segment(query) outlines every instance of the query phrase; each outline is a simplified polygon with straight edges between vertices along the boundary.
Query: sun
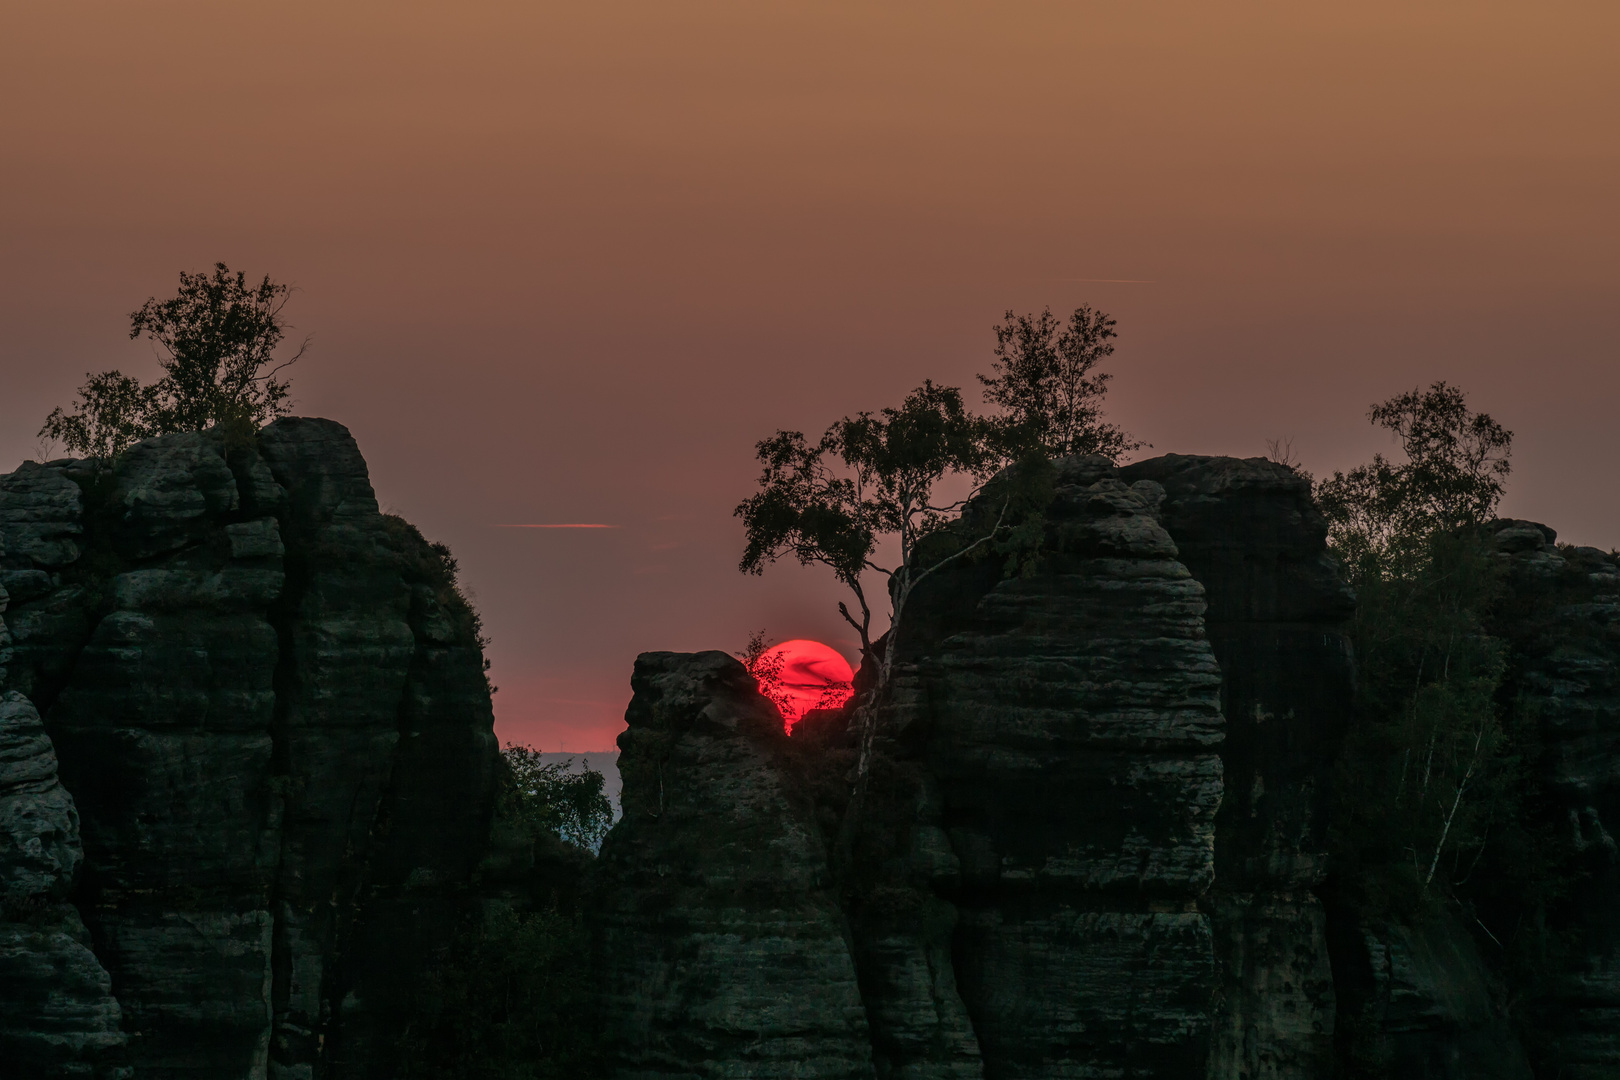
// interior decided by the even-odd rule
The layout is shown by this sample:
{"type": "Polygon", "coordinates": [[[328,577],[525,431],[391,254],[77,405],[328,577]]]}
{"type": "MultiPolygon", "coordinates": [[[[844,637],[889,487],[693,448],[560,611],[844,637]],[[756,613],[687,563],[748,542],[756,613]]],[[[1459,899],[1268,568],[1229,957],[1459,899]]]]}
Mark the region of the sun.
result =
{"type": "Polygon", "coordinates": [[[841,706],[851,696],[854,673],[844,656],[825,644],[807,639],[794,639],[777,644],[762,653],[753,670],[760,680],[762,692],[778,705],[784,719],[785,729],[790,735],[794,725],[811,709],[841,706]]]}

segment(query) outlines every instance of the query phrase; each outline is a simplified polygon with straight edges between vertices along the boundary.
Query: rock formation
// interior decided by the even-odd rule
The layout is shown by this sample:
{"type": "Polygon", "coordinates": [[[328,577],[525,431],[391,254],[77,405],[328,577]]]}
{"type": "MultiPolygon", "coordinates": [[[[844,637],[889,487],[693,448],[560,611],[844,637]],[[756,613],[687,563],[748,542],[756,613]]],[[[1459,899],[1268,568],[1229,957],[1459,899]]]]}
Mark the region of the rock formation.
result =
{"type": "MultiPolygon", "coordinates": [[[[832,717],[785,741],[755,718],[748,788],[792,793],[795,875],[836,881],[836,912],[816,901],[817,947],[838,953],[828,922],[841,922],[864,1006],[874,1075],[899,1077],[1200,1076],[1235,1078],[1615,1076],[1620,1064],[1620,858],[1611,828],[1620,813],[1620,561],[1594,549],[1555,548],[1552,530],[1525,522],[1497,523],[1506,592],[1488,628],[1509,648],[1504,703],[1534,721],[1530,814],[1549,817],[1579,864],[1536,913],[1556,946],[1529,977],[1489,957],[1491,910],[1403,919],[1324,904],[1330,777],[1354,714],[1354,664],[1346,628],[1355,602],[1325,552],[1325,527],[1303,478],[1268,461],[1168,456],[1117,469],[1092,458],[1060,462],[1036,573],[1009,577],[998,560],[955,566],[914,593],[897,635],[895,678],[866,792],[851,799],[852,737],[832,717]]],[[[701,866],[705,880],[729,881],[741,866],[773,867],[786,812],[748,800],[749,829],[711,845],[703,817],[739,770],[690,727],[652,717],[756,714],[766,706],[748,693],[741,668],[721,657],[644,657],[624,742],[627,817],[609,841],[610,865],[597,888],[612,916],[598,941],[623,975],[634,956],[676,957],[725,926],[761,922],[779,936],[788,902],[778,895],[686,890],[672,919],[640,922],[634,939],[621,933],[658,867],[701,866]],[[685,817],[652,817],[657,762],[677,762],[682,785],[707,800],[685,817]]],[[[744,984],[756,993],[774,977],[766,951],[738,947],[717,971],[665,959],[658,1024],[672,1032],[744,984]]],[[[694,1044],[663,1038],[657,1069],[625,1056],[619,1076],[730,1076],[694,1044]]],[[[746,1045],[757,1060],[786,1055],[794,1024],[779,1011],[746,1045]]],[[[609,997],[610,1018],[644,1020],[631,985],[658,981],[644,965],[609,997]]],[[[818,999],[801,981],[787,1001],[818,999]]]]}
{"type": "Polygon", "coordinates": [[[1536,523],[1506,520],[1496,523],[1497,554],[1507,570],[1507,592],[1491,631],[1510,645],[1510,678],[1504,690],[1533,719],[1539,746],[1534,779],[1544,792],[1548,833],[1561,838],[1575,884],[1566,895],[1554,899],[1544,917],[1566,942],[1543,986],[1528,988],[1534,999],[1528,1015],[1531,1047],[1544,1074],[1574,1080],[1620,1076],[1620,848],[1615,835],[1620,832],[1620,556],[1591,547],[1558,547],[1554,530],[1536,523]]]}
{"type": "Polygon", "coordinates": [[[1331,778],[1354,717],[1353,599],[1325,552],[1325,528],[1303,477],[1267,461],[1169,455],[1120,468],[1094,457],[1057,462],[1035,549],[956,563],[922,583],[888,642],[895,668],[867,779],[856,784],[857,737],[843,712],[810,713],[790,737],[741,664],[722,653],[641,656],[621,748],[624,815],[593,866],[586,852],[489,831],[496,755],[476,617],[457,592],[447,554],[377,507],[362,458],[346,430],[328,421],[284,419],[239,446],[214,433],[149,439],[108,468],[67,460],[0,475],[0,1077],[384,1078],[401,1074],[401,1030],[455,932],[483,915],[584,907],[591,927],[609,1051],[619,1080],[742,1077],[944,1080],[1111,1076],[1267,1080],[1391,1077],[1599,1080],[1620,1072],[1620,556],[1557,544],[1551,529],[1525,521],[1494,524],[1502,591],[1484,629],[1502,643],[1508,674],[1498,702],[1520,727],[1521,850],[1555,870],[1553,885],[1412,916],[1346,901],[1327,865],[1331,778]],[[1498,938],[1525,928],[1539,951],[1509,953],[1498,938]]]}
{"type": "Polygon", "coordinates": [[[111,993],[111,980],[91,950],[89,936],[78,913],[65,899],[82,856],[74,801],[58,781],[56,757],[33,704],[18,692],[0,694],[0,1059],[7,1075],[113,1078],[130,1075],[118,1065],[127,1039],[120,1028],[120,1008],[111,993]]]}
{"type": "Polygon", "coordinates": [[[791,780],[781,717],[739,662],[723,653],[645,654],[637,660],[628,730],[620,739],[626,827],[616,828],[602,848],[595,912],[610,1044],[619,1056],[622,1075],[642,1077],[858,1078],[872,1076],[865,1013],[810,801],[791,780]]]}
{"type": "Polygon", "coordinates": [[[444,561],[405,522],[379,514],[362,458],[347,430],[327,420],[285,419],[263,429],[251,445],[232,446],[216,433],[165,436],[134,446],[109,470],[79,461],[27,466],[0,479],[0,529],[12,656],[5,685],[40,712],[82,819],[84,864],[73,896],[121,1010],[137,1077],[389,1076],[389,1025],[397,1022],[425,941],[443,935],[486,834],[495,744],[475,617],[456,593],[444,561]]]}
{"type": "Polygon", "coordinates": [[[1314,507],[1308,480],[1270,461],[1167,455],[1120,469],[1124,479],[1156,481],[1167,491],[1161,514],[1182,561],[1204,588],[1209,606],[1203,622],[1222,675],[1221,703],[1227,726],[1221,752],[1224,793],[1216,824],[1214,888],[1207,896],[1221,973],[1209,1075],[1221,1077],[1301,1078],[1331,1075],[1336,1005],[1327,941],[1326,912],[1315,892],[1327,870],[1325,812],[1335,754],[1351,719],[1355,675],[1346,625],[1355,601],[1325,550],[1326,523],[1314,507]]]}
{"type": "MultiPolygon", "coordinates": [[[[1221,1076],[1317,1076],[1332,1052],[1333,1000],[1321,908],[1310,891],[1322,873],[1319,797],[1334,743],[1347,717],[1350,661],[1342,630],[1350,599],[1325,556],[1325,529],[1302,479],[1271,463],[1173,457],[1118,471],[1099,458],[1060,461],[1036,573],[1007,577],[999,559],[961,565],[934,576],[914,594],[897,636],[894,686],[867,792],[854,802],[820,798],[821,843],[808,849],[814,874],[838,873],[850,955],[863,993],[876,1075],[902,1077],[1198,1076],[1214,1061],[1221,1076]],[[1223,804],[1223,771],[1245,784],[1241,797],[1223,804]]],[[[603,854],[647,868],[680,864],[681,843],[703,843],[674,821],[645,817],[654,774],[645,763],[644,719],[674,708],[668,686],[682,687],[678,709],[695,715],[723,705],[693,689],[713,686],[720,659],[658,656],[641,661],[667,675],[639,680],[622,746],[627,814],[603,854]]],[[[851,759],[834,738],[822,747],[763,756],[754,768],[785,789],[832,790],[851,759]]],[[[694,790],[721,783],[719,760],[671,724],[663,727],[659,753],[684,760],[683,782],[694,790]]],[[[757,848],[702,846],[707,873],[722,878],[757,848]]],[[[673,1048],[657,1075],[732,1075],[673,1048]]],[[[621,873],[598,882],[608,905],[628,905],[635,890],[621,873]]],[[[609,963],[628,964],[634,950],[610,932],[601,938],[609,963]]],[[[709,1008],[705,981],[683,983],[684,1008],[709,1008]]],[[[609,1000],[609,1015],[629,1022],[633,999],[622,990],[609,1000]]],[[[742,958],[733,978],[764,982],[771,972],[742,958]]],[[[677,949],[660,926],[638,952],[677,949]]],[[[626,1060],[620,1076],[654,1075],[626,1060]]],[[[715,908],[681,918],[723,921],[715,908]]]]}

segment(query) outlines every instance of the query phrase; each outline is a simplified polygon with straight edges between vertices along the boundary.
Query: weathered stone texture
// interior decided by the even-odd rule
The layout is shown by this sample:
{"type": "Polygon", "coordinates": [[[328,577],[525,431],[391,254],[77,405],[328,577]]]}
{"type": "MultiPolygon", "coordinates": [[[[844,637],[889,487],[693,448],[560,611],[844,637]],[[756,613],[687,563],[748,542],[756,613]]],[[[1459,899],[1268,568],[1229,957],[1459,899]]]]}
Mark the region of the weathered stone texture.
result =
{"type": "Polygon", "coordinates": [[[454,593],[438,557],[409,525],[379,514],[364,462],[347,430],[327,420],[284,419],[263,429],[252,447],[229,445],[215,433],[164,436],[132,447],[110,471],[71,461],[0,477],[0,530],[10,541],[3,562],[13,593],[10,681],[42,709],[83,820],[85,866],[75,895],[121,1007],[140,1077],[392,1076],[391,1023],[399,1023],[429,937],[447,934],[487,829],[496,746],[474,617],[454,593]]]}
{"type": "Polygon", "coordinates": [[[1549,796],[1550,825],[1566,838],[1577,879],[1570,895],[1549,915],[1569,938],[1572,956],[1533,1005],[1534,1036],[1544,1072],[1571,1080],[1595,1080],[1620,1075],[1620,847],[1615,836],[1620,832],[1620,557],[1591,547],[1556,546],[1554,530],[1530,521],[1497,521],[1496,545],[1507,576],[1507,596],[1493,631],[1511,645],[1509,690],[1535,721],[1540,744],[1537,773],[1549,796]]]}
{"type": "Polygon", "coordinates": [[[872,1076],[866,1018],[828,871],[827,854],[806,799],[794,789],[783,766],[787,740],[779,713],[761,696],[742,664],[724,653],[649,653],[637,658],[627,730],[620,738],[624,816],[603,846],[591,910],[604,987],[608,1043],[620,1078],[851,1078],[872,1076]]]}
{"type": "Polygon", "coordinates": [[[129,1075],[118,1063],[127,1040],[120,1028],[120,1008],[110,993],[111,980],[90,949],[89,937],[77,911],[64,901],[82,857],[76,807],[58,780],[55,753],[33,704],[19,692],[0,692],[0,1075],[28,1076],[42,1080],[57,1077],[115,1078],[129,1075]]]}
{"type": "Polygon", "coordinates": [[[1221,798],[1219,671],[1203,630],[1204,591],[1177,559],[1176,546],[1156,518],[1164,492],[1155,482],[1126,484],[1099,458],[1060,461],[1039,570],[1029,577],[1004,578],[999,563],[942,572],[919,589],[899,630],[894,706],[883,731],[902,757],[912,745],[939,789],[939,820],[961,865],[960,883],[940,890],[961,912],[955,939],[956,982],[979,1043],[985,1075],[998,1077],[1187,1076],[1201,1070],[1207,1051],[1214,972],[1210,925],[1197,903],[1214,878],[1215,815],[1221,798]]]}
{"type": "Polygon", "coordinates": [[[1162,519],[1187,568],[1204,587],[1209,605],[1204,624],[1222,673],[1221,702],[1227,729],[1220,756],[1226,789],[1216,822],[1215,889],[1208,899],[1222,974],[1210,1063],[1210,1076],[1267,1079],[1322,1077],[1331,1071],[1336,1007],[1322,904],[1313,892],[1326,875],[1326,804],[1335,756],[1353,715],[1354,669],[1348,626],[1355,600],[1326,550],[1327,524],[1314,504],[1308,479],[1267,460],[1168,455],[1122,468],[1122,478],[1158,482],[1165,490],[1162,519]]]}

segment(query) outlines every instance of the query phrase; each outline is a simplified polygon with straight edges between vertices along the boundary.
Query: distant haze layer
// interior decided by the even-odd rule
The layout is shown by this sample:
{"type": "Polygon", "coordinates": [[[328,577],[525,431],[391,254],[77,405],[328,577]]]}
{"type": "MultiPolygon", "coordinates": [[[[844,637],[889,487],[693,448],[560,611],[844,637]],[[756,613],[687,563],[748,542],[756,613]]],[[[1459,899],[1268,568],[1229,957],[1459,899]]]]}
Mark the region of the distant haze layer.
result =
{"type": "Polygon", "coordinates": [[[1111,417],[1162,452],[1258,455],[1277,437],[1319,474],[1390,448],[1364,417],[1369,403],[1444,377],[1518,434],[1506,513],[1547,521],[1576,543],[1619,544],[1620,262],[1620,8],[1610,3],[814,3],[134,3],[15,5],[0,41],[0,469],[34,455],[37,426],[93,370],[153,375],[151,349],[127,338],[127,313],[215,260],[299,286],[287,314],[313,348],[291,373],[299,413],[338,418],[359,438],[381,501],[453,548],[487,625],[500,735],[552,751],[607,750],[621,726],[634,656],[642,650],[743,649],[751,631],[827,642],[856,659],[830,573],[791,565],[740,576],[741,529],[730,510],[754,485],[753,442],[780,427],[818,433],[837,416],[894,403],[925,378],[976,389],[1002,311],[1094,305],[1119,318],[1111,417]]]}

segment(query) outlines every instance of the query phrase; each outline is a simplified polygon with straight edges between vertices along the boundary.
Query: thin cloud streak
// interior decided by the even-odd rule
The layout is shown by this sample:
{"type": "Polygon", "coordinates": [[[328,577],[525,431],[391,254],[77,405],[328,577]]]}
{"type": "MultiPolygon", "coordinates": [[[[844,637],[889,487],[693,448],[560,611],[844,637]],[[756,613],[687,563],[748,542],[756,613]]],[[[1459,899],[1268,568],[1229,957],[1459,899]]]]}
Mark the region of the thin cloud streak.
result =
{"type": "Polygon", "coordinates": [[[504,528],[559,529],[616,529],[622,527],[618,525],[595,523],[567,523],[551,524],[513,523],[511,524],[496,524],[491,527],[504,528]]]}
{"type": "Polygon", "coordinates": [[[1152,279],[1119,279],[1097,278],[1061,278],[1057,280],[1068,282],[1105,283],[1157,283],[1152,279]]]}

